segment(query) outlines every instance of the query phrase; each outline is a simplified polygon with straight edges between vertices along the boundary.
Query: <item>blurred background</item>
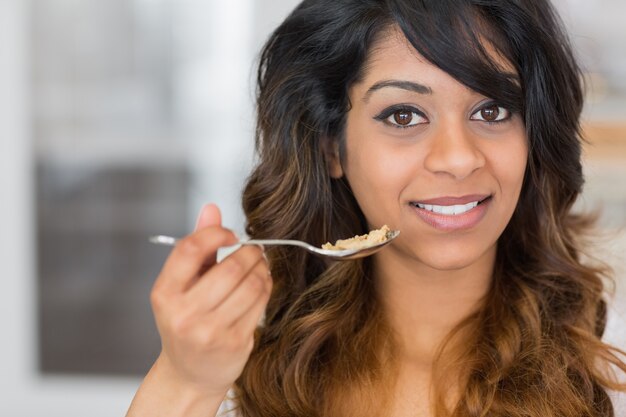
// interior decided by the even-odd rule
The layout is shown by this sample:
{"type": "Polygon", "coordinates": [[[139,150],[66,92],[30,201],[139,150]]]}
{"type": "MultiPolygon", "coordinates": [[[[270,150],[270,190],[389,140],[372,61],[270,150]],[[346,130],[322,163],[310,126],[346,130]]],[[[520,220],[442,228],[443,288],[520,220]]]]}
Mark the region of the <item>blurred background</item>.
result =
{"type": "MultiPolygon", "coordinates": [[[[149,306],[148,294],[168,250],[147,244],[147,236],[156,233],[183,235],[192,229],[201,205],[213,201],[223,208],[225,225],[243,235],[243,220],[239,200],[242,183],[252,163],[254,74],[257,52],[273,27],[295,6],[297,0],[0,0],[0,186],[2,191],[0,255],[4,272],[0,279],[0,416],[123,415],[138,385],[161,348],[149,306]]],[[[556,0],[586,71],[589,87],[584,124],[589,143],[585,150],[586,190],[579,204],[581,209],[602,208],[601,223],[607,237],[598,243],[598,252],[616,267],[619,282],[610,317],[626,317],[625,239],[626,211],[626,28],[621,17],[626,15],[626,3],[621,0],[556,0]]],[[[611,318],[608,338],[626,348],[626,335],[611,318]]]]}

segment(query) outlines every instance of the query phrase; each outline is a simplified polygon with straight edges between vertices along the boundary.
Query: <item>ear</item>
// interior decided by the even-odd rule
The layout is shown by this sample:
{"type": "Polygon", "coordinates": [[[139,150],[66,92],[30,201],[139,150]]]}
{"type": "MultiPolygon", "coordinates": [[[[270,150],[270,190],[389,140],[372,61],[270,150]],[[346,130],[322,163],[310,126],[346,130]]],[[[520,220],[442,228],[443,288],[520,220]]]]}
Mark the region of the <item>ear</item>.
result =
{"type": "Polygon", "coordinates": [[[329,174],[332,178],[337,179],[341,178],[344,174],[341,162],[340,154],[339,149],[339,142],[328,137],[321,137],[321,146],[322,152],[327,162],[329,170],[329,174]]]}

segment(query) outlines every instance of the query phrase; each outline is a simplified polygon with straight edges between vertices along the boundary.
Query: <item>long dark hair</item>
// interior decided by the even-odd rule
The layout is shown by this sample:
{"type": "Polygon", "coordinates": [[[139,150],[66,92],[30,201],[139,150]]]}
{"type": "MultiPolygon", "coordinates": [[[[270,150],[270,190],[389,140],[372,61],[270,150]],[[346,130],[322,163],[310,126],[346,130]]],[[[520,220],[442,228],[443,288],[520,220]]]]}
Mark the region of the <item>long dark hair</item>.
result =
{"type": "MultiPolygon", "coordinates": [[[[450,336],[472,334],[469,347],[455,362],[465,384],[456,403],[447,405],[443,358],[435,363],[433,399],[437,416],[614,416],[606,388],[625,388],[608,378],[604,366],[611,363],[626,371],[618,351],[601,342],[607,308],[602,298],[608,269],[583,262],[583,233],[590,224],[588,217],[572,214],[572,206],[583,186],[579,119],[583,103],[580,71],[558,18],[547,0],[304,0],[275,31],[262,50],[258,75],[258,120],[256,136],[258,162],[245,187],[243,205],[248,221],[247,231],[251,237],[295,238],[318,244],[366,231],[366,221],[345,179],[331,179],[322,144],[326,140],[341,142],[347,113],[350,108],[348,89],[364,75],[369,50],[386,30],[397,26],[421,55],[466,86],[522,114],[529,142],[528,164],[518,206],[499,242],[493,285],[481,310],[462,322],[450,336]],[[485,46],[492,47],[514,67],[516,75],[506,71],[493,61],[485,46]]],[[[393,338],[375,293],[370,261],[330,264],[292,248],[278,247],[267,249],[275,285],[263,326],[258,329],[255,348],[236,388],[243,416],[305,416],[382,415],[391,398],[396,367],[393,338]],[[358,401],[342,402],[350,394],[358,401]],[[378,398],[371,397],[373,388],[379,390],[378,398]]]]}

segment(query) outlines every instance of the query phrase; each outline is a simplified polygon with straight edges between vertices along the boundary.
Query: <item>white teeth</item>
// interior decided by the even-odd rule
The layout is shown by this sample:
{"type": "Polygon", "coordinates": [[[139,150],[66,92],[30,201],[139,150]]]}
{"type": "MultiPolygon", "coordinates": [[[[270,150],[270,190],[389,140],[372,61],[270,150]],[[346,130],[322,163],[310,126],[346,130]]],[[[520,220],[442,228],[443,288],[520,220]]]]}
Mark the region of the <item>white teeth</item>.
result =
{"type": "Polygon", "coordinates": [[[440,214],[447,215],[457,215],[465,213],[474,208],[478,205],[478,201],[474,201],[464,205],[440,206],[436,205],[432,205],[417,203],[417,207],[440,214]]]}
{"type": "Polygon", "coordinates": [[[455,206],[440,206],[442,211],[441,210],[441,214],[448,215],[454,215],[455,213],[455,206]]]}

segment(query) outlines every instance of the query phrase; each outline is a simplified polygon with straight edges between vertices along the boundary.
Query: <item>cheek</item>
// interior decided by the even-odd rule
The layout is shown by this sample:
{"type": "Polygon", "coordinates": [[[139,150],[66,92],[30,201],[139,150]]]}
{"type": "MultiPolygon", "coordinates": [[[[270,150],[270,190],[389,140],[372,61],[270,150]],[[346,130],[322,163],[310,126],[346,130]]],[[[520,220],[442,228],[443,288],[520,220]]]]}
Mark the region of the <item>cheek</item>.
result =
{"type": "Polygon", "coordinates": [[[415,171],[419,163],[419,156],[415,149],[397,142],[395,138],[380,136],[371,133],[367,136],[365,131],[364,134],[351,142],[348,138],[346,149],[346,161],[345,172],[351,184],[359,184],[363,183],[370,187],[374,187],[378,191],[398,191],[415,177],[415,171]]]}
{"type": "Polygon", "coordinates": [[[520,187],[522,183],[527,164],[527,146],[523,143],[516,147],[511,154],[508,155],[508,158],[503,158],[502,169],[507,171],[509,176],[509,181],[516,184],[520,187]]]}
{"type": "Polygon", "coordinates": [[[376,195],[387,194],[394,191],[397,187],[399,182],[402,177],[402,164],[398,164],[392,155],[376,146],[364,146],[359,145],[346,148],[347,154],[345,172],[347,178],[352,187],[356,197],[360,201],[370,196],[375,197],[376,195]]]}
{"type": "Polygon", "coordinates": [[[346,154],[344,170],[345,175],[362,210],[368,220],[373,224],[392,222],[403,190],[415,179],[415,168],[418,158],[409,151],[401,149],[386,138],[378,137],[370,133],[367,137],[365,131],[361,135],[348,137],[346,145],[346,154]]]}
{"type": "Polygon", "coordinates": [[[500,149],[496,151],[491,159],[493,168],[496,175],[502,188],[503,194],[506,198],[511,200],[511,204],[515,207],[522,185],[527,163],[527,147],[525,138],[520,138],[507,146],[506,149],[500,149]]]}
{"type": "Polygon", "coordinates": [[[344,168],[350,180],[355,181],[366,180],[374,184],[389,186],[397,185],[411,175],[418,158],[414,144],[407,138],[394,137],[388,133],[382,132],[370,123],[361,121],[370,119],[353,109],[354,113],[348,117],[346,129],[346,155],[344,168]]]}

